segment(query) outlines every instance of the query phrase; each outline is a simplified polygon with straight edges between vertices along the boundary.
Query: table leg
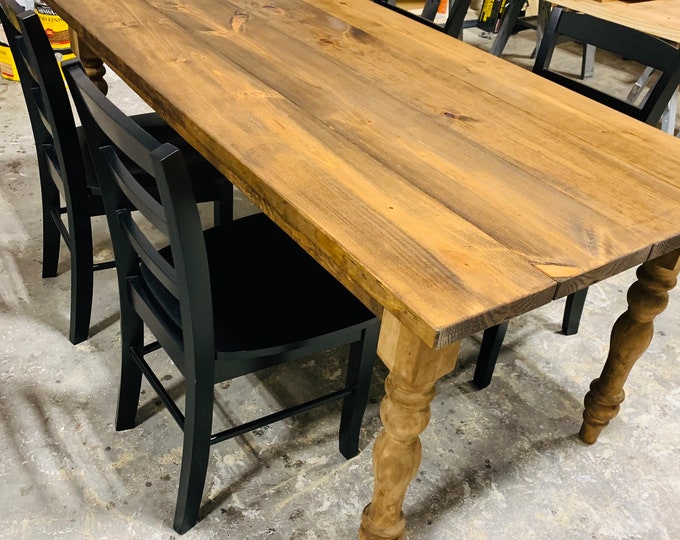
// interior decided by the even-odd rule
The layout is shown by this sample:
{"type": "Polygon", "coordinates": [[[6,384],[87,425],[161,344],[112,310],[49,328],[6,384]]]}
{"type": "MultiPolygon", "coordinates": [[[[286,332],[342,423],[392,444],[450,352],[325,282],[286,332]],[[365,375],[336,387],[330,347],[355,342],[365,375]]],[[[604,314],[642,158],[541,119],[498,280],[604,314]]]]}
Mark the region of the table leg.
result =
{"type": "Polygon", "coordinates": [[[385,312],[382,321],[377,353],[390,370],[385,383],[386,395],[381,404],[380,412],[383,428],[376,440],[373,451],[374,487],[372,502],[364,509],[359,535],[362,540],[394,540],[402,538],[405,530],[405,518],[402,511],[402,505],[408,486],[416,473],[421,461],[421,444],[418,435],[426,428],[430,418],[430,404],[435,395],[435,383],[439,378],[453,369],[456,362],[460,344],[456,343],[444,349],[434,350],[428,347],[414,334],[389,313],[385,312]]]}
{"type": "Polygon", "coordinates": [[[79,39],[76,33],[71,28],[70,37],[71,47],[75,55],[79,57],[85,72],[99,90],[106,94],[109,87],[104,79],[106,71],[102,61],[86,43],[79,39]]]}
{"type": "Polygon", "coordinates": [[[664,310],[668,302],[668,292],[676,285],[677,276],[680,271],[680,249],[645,263],[637,271],[638,280],[628,290],[628,309],[616,322],[612,330],[609,354],[600,377],[593,381],[585,398],[584,418],[579,437],[588,444],[594,443],[602,430],[618,413],[621,403],[625,397],[623,386],[635,362],[649,346],[654,332],[653,319],[664,310]]]}

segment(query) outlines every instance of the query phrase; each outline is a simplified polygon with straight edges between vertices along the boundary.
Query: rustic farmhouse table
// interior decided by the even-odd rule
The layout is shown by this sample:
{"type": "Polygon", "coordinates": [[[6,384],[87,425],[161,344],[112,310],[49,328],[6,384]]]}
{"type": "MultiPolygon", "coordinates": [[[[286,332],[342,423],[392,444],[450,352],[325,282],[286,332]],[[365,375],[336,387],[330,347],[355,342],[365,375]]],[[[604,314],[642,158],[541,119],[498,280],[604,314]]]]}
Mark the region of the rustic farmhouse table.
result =
{"type": "MultiPolygon", "coordinates": [[[[617,414],[628,371],[650,343],[653,318],[663,310],[680,268],[680,140],[559,87],[525,70],[365,0],[125,0],[50,0],[51,4],[89,47],[292,237],[383,319],[378,353],[390,371],[381,408],[382,430],[373,447],[374,494],[362,517],[359,537],[369,539],[401,538],[406,527],[401,505],[422,458],[419,434],[427,427],[436,380],[454,368],[460,339],[642,263],[629,294],[629,309],[614,326],[610,353],[601,377],[594,382],[587,396],[581,439],[593,443],[602,428],[617,414]]],[[[101,77],[102,69],[89,58],[92,77],[101,77]]]]}

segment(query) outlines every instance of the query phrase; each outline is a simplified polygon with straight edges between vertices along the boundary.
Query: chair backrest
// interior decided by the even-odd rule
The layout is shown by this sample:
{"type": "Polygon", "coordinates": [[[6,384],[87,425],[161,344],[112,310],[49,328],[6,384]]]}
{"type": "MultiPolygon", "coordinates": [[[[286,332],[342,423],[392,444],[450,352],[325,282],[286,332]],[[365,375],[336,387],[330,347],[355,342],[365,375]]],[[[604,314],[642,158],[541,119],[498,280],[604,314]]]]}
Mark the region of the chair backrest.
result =
{"type": "Polygon", "coordinates": [[[439,0],[427,0],[422,10],[421,14],[417,14],[397,5],[395,0],[372,0],[391,10],[401,14],[424,25],[457,38],[461,37],[466,14],[470,4],[470,0],[451,0],[449,15],[444,24],[435,23],[435,19],[439,5],[439,0]]]}
{"type": "MultiPolygon", "coordinates": [[[[449,13],[445,22],[440,28],[445,33],[456,38],[462,39],[462,33],[468,9],[470,8],[471,0],[449,0],[449,13]]],[[[430,21],[434,21],[439,9],[440,0],[426,0],[421,13],[422,18],[430,21]]]]}
{"type": "Polygon", "coordinates": [[[6,33],[18,73],[30,119],[38,156],[41,182],[52,181],[64,194],[67,206],[79,203],[73,199],[87,196],[87,180],[71,106],[58,64],[44,29],[36,13],[27,11],[13,0],[0,0],[0,20],[6,33]]]}
{"type": "Polygon", "coordinates": [[[161,144],[121,111],[98,90],[86,75],[78,59],[63,62],[62,67],[77,110],[85,130],[101,189],[112,241],[119,281],[122,319],[130,315],[129,307],[143,320],[183,372],[203,367],[193,365],[192,354],[206,360],[204,368],[210,370],[214,361],[214,335],[209,270],[201,222],[186,165],[180,151],[170,143],[161,144]],[[170,246],[171,257],[160,256],[158,248],[158,232],[170,246]],[[137,211],[134,216],[130,208],[136,209],[152,227],[140,226],[137,211]],[[137,166],[149,175],[133,175],[127,166],[137,166]]]}
{"type": "Polygon", "coordinates": [[[636,30],[608,21],[580,13],[567,11],[559,7],[554,7],[538,51],[533,71],[549,79],[628,115],[655,126],[662,116],[673,93],[680,82],[680,51],[673,45],[660,39],[636,30]],[[565,37],[584,44],[588,44],[660,71],[661,75],[645,98],[642,106],[635,105],[551,70],[549,67],[556,44],[565,37]]]}
{"type": "Polygon", "coordinates": [[[392,0],[373,0],[374,2],[379,4],[406,17],[419,22],[424,25],[442,32],[443,28],[434,22],[434,17],[436,13],[426,17],[422,15],[415,14],[404,8],[396,5],[396,1],[392,0]]]}

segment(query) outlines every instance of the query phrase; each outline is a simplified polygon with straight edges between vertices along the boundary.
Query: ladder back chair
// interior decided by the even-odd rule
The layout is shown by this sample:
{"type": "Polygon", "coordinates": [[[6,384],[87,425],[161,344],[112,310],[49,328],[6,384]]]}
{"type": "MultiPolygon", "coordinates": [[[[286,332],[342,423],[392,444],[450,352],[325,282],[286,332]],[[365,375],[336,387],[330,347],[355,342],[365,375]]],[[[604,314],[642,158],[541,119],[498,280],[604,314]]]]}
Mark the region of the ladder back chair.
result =
{"type": "MultiPolygon", "coordinates": [[[[407,9],[397,6],[395,0],[373,0],[388,8],[428,26],[443,32],[450,36],[462,40],[464,28],[476,27],[480,24],[477,19],[471,20],[465,20],[472,0],[449,0],[448,5],[448,15],[443,23],[435,22],[441,0],[426,0],[420,14],[413,13],[407,9]]],[[[505,14],[489,51],[493,56],[501,56],[509,38],[516,30],[516,25],[524,8],[525,0],[508,0],[505,6],[505,14]]]]}
{"type": "Polygon", "coordinates": [[[116,430],[125,430],[135,426],[142,375],[146,376],[183,432],[183,448],[174,529],[182,534],[197,522],[211,445],[337,399],[343,400],[339,437],[340,452],[348,459],[358,453],[360,428],[367,400],[377,345],[379,320],[262,212],[203,231],[182,153],[170,144],[161,144],[119,111],[87,78],[78,60],[63,63],[69,87],[91,143],[104,198],[118,273],[121,315],[122,366],[116,430]],[[345,386],[322,396],[213,434],[213,391],[217,383],[343,345],[350,345],[345,386]],[[185,406],[182,412],[145,359],[146,354],[161,347],[184,376],[185,406]],[[169,245],[159,250],[131,214],[129,207],[133,205],[169,245]],[[157,198],[129,172],[126,161],[146,171],[157,182],[157,198]],[[144,343],[144,327],[149,329],[157,342],[144,343]]]}
{"type": "MultiPolygon", "coordinates": [[[[554,6],[538,51],[533,72],[625,114],[654,126],[658,125],[680,81],[680,52],[675,45],[645,33],[608,21],[554,6]],[[585,84],[581,81],[549,68],[556,45],[565,38],[609,52],[659,71],[660,76],[644,97],[641,104],[637,105],[585,84]]],[[[483,388],[490,383],[496,362],[508,326],[508,321],[488,329],[484,333],[473,381],[478,388],[483,388]]],[[[567,336],[577,333],[588,289],[584,288],[567,297],[561,331],[567,336]]]]}
{"type": "MultiPolygon", "coordinates": [[[[42,274],[44,278],[57,276],[61,239],[71,253],[71,271],[69,340],[75,344],[87,339],[89,334],[93,295],[93,271],[114,267],[114,262],[93,263],[92,217],[104,215],[100,191],[90,158],[82,128],[76,126],[69,99],[56,58],[37,14],[26,10],[13,0],[0,0],[0,21],[6,33],[19,76],[36,146],[42,203],[42,274]]],[[[216,219],[231,219],[232,185],[154,113],[133,116],[134,120],[144,126],[162,141],[169,141],[183,149],[189,156],[190,167],[200,172],[203,184],[197,187],[201,201],[215,201],[216,219]]]]}

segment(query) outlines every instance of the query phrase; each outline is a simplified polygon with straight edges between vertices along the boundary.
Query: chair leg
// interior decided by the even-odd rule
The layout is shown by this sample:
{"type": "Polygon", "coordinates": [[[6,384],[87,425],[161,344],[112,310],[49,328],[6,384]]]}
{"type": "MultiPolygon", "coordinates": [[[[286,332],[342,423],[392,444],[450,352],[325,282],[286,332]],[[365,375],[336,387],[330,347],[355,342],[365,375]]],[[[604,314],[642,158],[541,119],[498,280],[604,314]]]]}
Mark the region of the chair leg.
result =
{"type": "Polygon", "coordinates": [[[430,21],[434,21],[439,7],[440,1],[438,0],[426,0],[421,13],[421,17],[422,17],[430,21]]]}
{"type": "Polygon", "coordinates": [[[451,11],[444,25],[444,32],[449,35],[457,39],[463,40],[463,30],[465,23],[465,19],[472,0],[457,0],[451,4],[451,11]]]}
{"type": "Polygon", "coordinates": [[[196,385],[193,387],[187,386],[185,413],[183,448],[178,494],[173,527],[180,534],[184,534],[197,523],[209,460],[212,423],[213,393],[212,388],[200,388],[196,385]]]}
{"type": "Polygon", "coordinates": [[[588,288],[585,288],[569,295],[567,298],[565,308],[562,327],[562,331],[564,335],[572,335],[577,334],[585,302],[587,296],[588,288]]]}
{"type": "Polygon", "coordinates": [[[359,438],[361,425],[369,395],[371,378],[376,355],[379,325],[365,329],[363,340],[351,344],[347,373],[347,387],[355,386],[355,391],[344,399],[343,403],[339,435],[339,450],[345,458],[349,459],[359,454],[359,438]]]}
{"type": "Polygon", "coordinates": [[[91,235],[85,231],[81,231],[76,234],[72,227],[71,232],[73,245],[71,249],[71,308],[69,338],[74,345],[88,339],[92,305],[93,289],[93,259],[91,235]]]}
{"type": "Polygon", "coordinates": [[[53,209],[58,212],[59,206],[59,194],[57,189],[53,187],[52,193],[45,193],[49,189],[42,186],[42,209],[43,231],[43,246],[42,277],[45,278],[55,277],[57,274],[61,237],[60,231],[54,221],[50,210],[53,209]]]}
{"type": "Polygon", "coordinates": [[[143,335],[144,329],[142,321],[127,303],[127,299],[121,293],[121,338],[122,346],[121,371],[115,430],[120,431],[133,428],[135,424],[141,388],[142,372],[132,356],[132,349],[136,350],[141,356],[143,345],[143,335]]]}
{"type": "Polygon", "coordinates": [[[484,388],[490,384],[493,373],[496,363],[508,326],[508,321],[485,330],[483,336],[482,342],[473,379],[473,384],[479,389],[484,388]]]}
{"type": "Polygon", "coordinates": [[[42,260],[42,277],[45,278],[55,277],[57,274],[61,236],[56,226],[49,215],[43,212],[43,240],[42,251],[43,255],[42,260]]]}
{"type": "Polygon", "coordinates": [[[594,74],[594,64],[596,51],[596,47],[592,45],[588,44],[584,44],[583,48],[581,70],[580,78],[583,79],[591,78],[594,74]]]}
{"type": "Polygon", "coordinates": [[[213,220],[215,226],[222,225],[232,222],[234,214],[233,201],[233,185],[229,182],[225,180],[224,183],[219,185],[219,199],[213,203],[213,220]]]}
{"type": "Polygon", "coordinates": [[[506,44],[513,31],[525,3],[524,0],[511,0],[504,16],[503,21],[490,50],[490,54],[500,57],[502,54],[506,44]]]}

